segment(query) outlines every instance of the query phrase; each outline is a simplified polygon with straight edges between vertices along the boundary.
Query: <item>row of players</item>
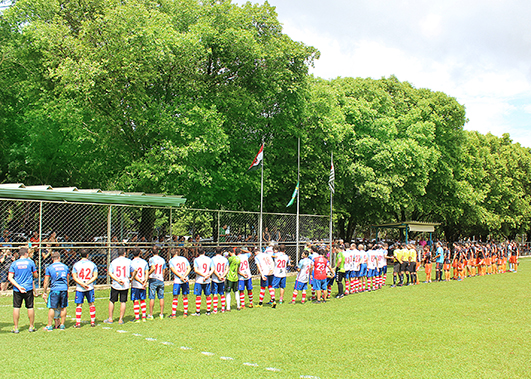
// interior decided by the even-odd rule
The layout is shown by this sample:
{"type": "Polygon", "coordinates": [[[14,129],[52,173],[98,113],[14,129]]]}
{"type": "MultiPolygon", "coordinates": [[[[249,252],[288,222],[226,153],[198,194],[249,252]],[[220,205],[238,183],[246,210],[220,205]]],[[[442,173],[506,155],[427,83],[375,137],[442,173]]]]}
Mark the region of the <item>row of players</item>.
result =
{"type": "MultiPolygon", "coordinates": [[[[213,258],[207,257],[201,248],[199,257],[194,260],[193,268],[196,274],[194,293],[196,297],[196,312],[192,315],[200,315],[202,295],[206,297],[206,314],[217,313],[219,308],[220,312],[231,311],[231,293],[235,294],[237,310],[245,308],[245,291],[248,297],[248,307],[253,307],[253,287],[249,259],[254,256],[260,278],[260,291],[258,307],[263,306],[265,294],[268,289],[272,309],[277,306],[275,289],[279,289],[279,302],[283,303],[288,267],[292,266],[284,245],[277,246],[271,245],[262,252],[236,248],[223,252],[220,247],[213,258]]],[[[183,303],[183,317],[188,316],[189,274],[192,268],[185,257],[179,256],[178,250],[174,250],[174,256],[168,263],[156,253],[147,262],[140,257],[140,251],[135,249],[132,260],[126,258],[124,249],[120,256],[111,262],[108,273],[111,280],[109,316],[104,322],[113,323],[114,304],[120,302],[119,324],[123,323],[129,292],[134,305],[135,321],[152,319],[155,301],[158,297],[161,311],[159,317],[163,318],[164,300],[164,272],[168,266],[174,276],[172,309],[170,317],[175,319],[180,295],[183,303]],[[146,294],[150,300],[150,311],[147,315],[146,294]]],[[[338,297],[344,296],[343,281],[347,284],[347,294],[381,287],[385,281],[386,258],[384,249],[370,251],[352,255],[347,251],[340,251],[337,266],[333,268],[324,256],[325,252],[312,245],[304,251],[297,267],[297,275],[291,303],[295,301],[301,291],[303,304],[306,300],[306,292],[309,282],[316,302],[325,302],[330,295],[333,282],[337,278],[339,289],[338,297]]],[[[46,299],[49,310],[47,330],[51,331],[54,327],[64,329],[68,299],[68,288],[69,268],[60,261],[60,253],[54,252],[52,256],[53,263],[46,268],[42,297],[46,299]]],[[[33,298],[34,288],[33,279],[37,274],[34,262],[29,258],[27,248],[20,248],[21,258],[12,264],[9,271],[9,280],[13,285],[14,331],[18,332],[18,321],[23,300],[30,316],[30,331],[33,331],[33,298]]],[[[97,266],[88,259],[88,251],[81,251],[81,260],[74,264],[71,274],[76,284],[75,301],[76,307],[75,327],[81,327],[82,304],[87,300],[89,307],[91,326],[95,326],[94,283],[98,277],[97,266]]]]}

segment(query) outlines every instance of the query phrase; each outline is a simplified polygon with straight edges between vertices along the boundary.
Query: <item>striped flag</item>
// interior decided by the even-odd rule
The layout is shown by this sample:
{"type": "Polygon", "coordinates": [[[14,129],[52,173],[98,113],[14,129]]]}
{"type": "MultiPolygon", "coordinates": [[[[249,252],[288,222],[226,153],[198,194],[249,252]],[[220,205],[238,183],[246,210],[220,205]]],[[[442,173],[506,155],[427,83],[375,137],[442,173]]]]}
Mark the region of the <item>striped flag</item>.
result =
{"type": "Polygon", "coordinates": [[[292,197],[289,203],[288,203],[286,207],[287,207],[291,206],[294,202],[296,198],[299,191],[299,183],[297,183],[296,187],[292,195],[292,197]]]}
{"type": "Polygon", "coordinates": [[[331,161],[331,169],[328,183],[330,190],[332,194],[335,193],[334,180],[335,182],[335,172],[334,168],[333,161],[331,161]]]}
{"type": "Polygon", "coordinates": [[[257,169],[261,166],[263,158],[263,152],[264,144],[262,144],[258,153],[257,154],[248,170],[249,171],[253,171],[257,169]]]}

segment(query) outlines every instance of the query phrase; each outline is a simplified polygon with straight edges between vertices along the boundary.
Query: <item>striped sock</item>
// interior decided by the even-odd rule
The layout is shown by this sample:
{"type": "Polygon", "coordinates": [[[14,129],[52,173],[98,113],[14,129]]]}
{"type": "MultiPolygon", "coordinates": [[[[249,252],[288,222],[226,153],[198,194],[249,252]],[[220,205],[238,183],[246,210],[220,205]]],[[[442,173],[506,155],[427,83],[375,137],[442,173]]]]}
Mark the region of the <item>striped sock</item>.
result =
{"type": "Polygon", "coordinates": [[[145,300],[141,300],[140,303],[142,318],[146,319],[146,302],[145,300]]]}
{"type": "Polygon", "coordinates": [[[243,309],[245,306],[245,295],[244,291],[241,291],[240,294],[240,304],[242,305],[240,305],[243,309]]]}
{"type": "Polygon", "coordinates": [[[137,301],[136,301],[134,303],[134,315],[136,320],[140,319],[139,318],[139,314],[140,310],[139,302],[137,301]]]}
{"type": "Polygon", "coordinates": [[[249,304],[252,306],[253,304],[253,293],[252,291],[248,291],[249,304]]]}
{"type": "Polygon", "coordinates": [[[302,294],[302,299],[301,303],[305,303],[306,299],[306,293],[305,290],[302,294]]]}
{"type": "Polygon", "coordinates": [[[316,295],[314,287],[312,285],[311,291],[312,295],[312,299],[315,298],[315,293],[316,295]]]}
{"type": "Polygon", "coordinates": [[[212,298],[211,296],[207,296],[206,298],[207,308],[207,312],[210,312],[211,310],[212,302],[212,298]]]}
{"type": "Polygon", "coordinates": [[[187,315],[188,313],[188,299],[189,298],[185,297],[184,296],[183,301],[184,315],[187,315]]]}
{"type": "Polygon", "coordinates": [[[214,295],[213,298],[213,312],[216,313],[217,313],[218,309],[218,295],[214,295]]]}
{"type": "Polygon", "coordinates": [[[330,297],[331,295],[332,290],[332,286],[328,286],[327,291],[327,297],[330,297]]]}
{"type": "Polygon", "coordinates": [[[264,302],[263,301],[265,296],[265,287],[261,287],[260,290],[259,298],[259,302],[260,304],[264,302]]]}
{"type": "Polygon", "coordinates": [[[196,296],[196,313],[200,313],[201,301],[201,296],[196,296]]]}
{"type": "Polygon", "coordinates": [[[221,296],[221,311],[224,312],[225,310],[226,302],[225,295],[221,294],[223,295],[219,295],[221,296]]]}
{"type": "Polygon", "coordinates": [[[294,291],[293,294],[292,298],[292,302],[295,302],[297,297],[297,292],[294,291]]]}
{"type": "Polygon", "coordinates": [[[354,293],[357,292],[356,286],[356,282],[358,281],[357,277],[356,279],[350,281],[350,293],[354,293]]]}
{"type": "Polygon", "coordinates": [[[174,298],[172,304],[172,308],[171,315],[174,316],[176,315],[176,313],[178,305],[178,298],[174,298]]]}
{"type": "Polygon", "coordinates": [[[271,301],[275,301],[275,290],[271,287],[269,287],[269,292],[271,299],[271,301]]]}
{"type": "Polygon", "coordinates": [[[82,306],[81,305],[77,305],[79,306],[76,306],[76,325],[79,325],[81,321],[82,310],[82,306]]]}
{"type": "Polygon", "coordinates": [[[95,323],[95,319],[96,309],[94,305],[92,307],[91,305],[89,309],[91,322],[92,324],[95,323]]]}

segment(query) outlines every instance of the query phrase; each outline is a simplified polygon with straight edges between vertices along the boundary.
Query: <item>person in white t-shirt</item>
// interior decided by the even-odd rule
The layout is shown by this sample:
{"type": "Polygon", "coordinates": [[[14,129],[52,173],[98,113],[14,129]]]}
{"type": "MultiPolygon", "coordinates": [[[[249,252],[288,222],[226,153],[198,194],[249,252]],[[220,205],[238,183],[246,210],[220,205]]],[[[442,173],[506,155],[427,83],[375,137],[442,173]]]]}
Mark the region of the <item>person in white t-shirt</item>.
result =
{"type": "Polygon", "coordinates": [[[125,249],[121,249],[117,258],[111,262],[109,269],[109,277],[112,279],[111,284],[109,308],[109,318],[103,321],[106,323],[113,323],[114,302],[120,301],[120,310],[119,325],[124,323],[123,319],[125,314],[128,291],[130,287],[130,276],[133,271],[131,264],[131,260],[125,257],[126,251],[125,249]]]}
{"type": "Polygon", "coordinates": [[[194,270],[196,274],[196,279],[194,287],[194,293],[196,296],[196,313],[192,316],[200,316],[201,298],[202,293],[206,295],[207,310],[206,315],[210,315],[211,309],[211,278],[214,268],[211,258],[207,257],[203,248],[199,246],[198,250],[199,256],[194,261],[194,270]]]}
{"type": "Polygon", "coordinates": [[[311,268],[312,264],[312,260],[308,258],[308,251],[304,250],[302,253],[302,258],[299,262],[297,266],[298,275],[295,282],[293,294],[291,304],[295,304],[298,293],[298,291],[302,291],[302,299],[301,303],[304,304],[306,300],[306,292],[310,275],[311,268]]]}
{"type": "Polygon", "coordinates": [[[276,307],[276,303],[274,301],[275,295],[274,290],[272,287],[274,275],[274,268],[273,251],[271,248],[271,254],[265,252],[260,252],[256,254],[254,259],[258,269],[258,273],[260,276],[260,287],[259,302],[257,307],[262,307],[265,295],[266,288],[270,289],[269,290],[271,303],[273,308],[276,307]]]}
{"type": "Polygon", "coordinates": [[[249,302],[249,308],[253,308],[253,292],[252,277],[250,268],[250,264],[249,260],[252,255],[251,251],[248,250],[243,247],[241,248],[237,248],[237,255],[240,260],[240,263],[238,275],[239,282],[238,283],[238,287],[240,299],[240,309],[245,308],[245,289],[247,289],[248,296],[249,302]]]}
{"type": "Polygon", "coordinates": [[[174,275],[173,294],[172,310],[170,318],[175,319],[178,305],[178,297],[182,292],[183,308],[183,316],[185,319],[188,315],[188,311],[189,275],[191,268],[189,261],[183,256],[179,256],[179,249],[173,249],[174,256],[169,262],[170,269],[174,275]]]}
{"type": "Polygon", "coordinates": [[[140,309],[142,312],[142,321],[146,322],[146,287],[148,279],[147,277],[149,268],[148,269],[148,264],[144,259],[140,258],[140,249],[136,248],[133,251],[133,259],[131,265],[134,271],[131,280],[132,283],[131,288],[131,300],[133,302],[135,322],[140,322],[140,309]]]}
{"type": "Polygon", "coordinates": [[[282,304],[283,300],[286,283],[287,268],[290,264],[290,260],[288,256],[285,252],[285,245],[281,244],[278,251],[274,256],[273,289],[280,289],[279,298],[279,303],[282,304]]]}
{"type": "Polygon", "coordinates": [[[229,263],[227,259],[222,254],[222,247],[216,247],[216,255],[212,258],[212,262],[214,267],[214,271],[212,277],[212,281],[211,286],[213,297],[213,313],[216,314],[218,310],[218,296],[221,303],[221,312],[224,313],[225,311],[225,279],[229,269],[229,263]]]}
{"type": "Polygon", "coordinates": [[[149,306],[150,309],[148,319],[153,319],[153,313],[155,301],[155,298],[158,297],[160,306],[160,312],[159,316],[162,320],[164,316],[164,277],[166,269],[166,260],[159,255],[159,246],[153,246],[153,256],[149,260],[149,271],[148,275],[149,279],[149,297],[150,301],[149,306]]]}
{"type": "Polygon", "coordinates": [[[76,310],[76,319],[75,328],[81,328],[81,323],[82,307],[85,297],[88,303],[91,323],[91,327],[95,327],[95,315],[96,311],[95,307],[94,284],[98,276],[97,266],[88,259],[88,250],[82,249],[80,253],[81,259],[73,265],[72,272],[72,278],[76,284],[76,292],[75,296],[76,310]]]}

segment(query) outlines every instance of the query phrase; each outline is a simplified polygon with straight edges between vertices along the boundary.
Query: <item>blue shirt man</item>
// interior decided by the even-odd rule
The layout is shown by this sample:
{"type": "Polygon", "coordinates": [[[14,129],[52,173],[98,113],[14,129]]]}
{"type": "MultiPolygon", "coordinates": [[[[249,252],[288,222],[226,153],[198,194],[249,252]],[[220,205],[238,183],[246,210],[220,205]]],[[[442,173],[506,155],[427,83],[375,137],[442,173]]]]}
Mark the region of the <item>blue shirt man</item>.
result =
{"type": "Polygon", "coordinates": [[[34,305],[33,278],[37,278],[37,270],[35,264],[28,256],[28,249],[22,246],[19,250],[19,254],[20,258],[12,263],[9,269],[8,278],[9,282],[13,285],[13,313],[14,327],[12,333],[19,334],[18,323],[20,314],[20,310],[23,300],[27,309],[30,325],[29,332],[33,332],[37,330],[34,327],[34,305]]]}
{"type": "Polygon", "coordinates": [[[55,320],[56,328],[65,329],[66,311],[68,304],[68,289],[69,267],[60,262],[60,252],[54,251],[51,255],[53,263],[46,268],[43,289],[43,298],[46,299],[48,286],[50,289],[50,293],[48,297],[47,305],[49,309],[48,318],[48,324],[45,328],[46,331],[53,331],[52,321],[54,320],[55,308],[60,312],[60,324],[58,319],[55,320]]]}

